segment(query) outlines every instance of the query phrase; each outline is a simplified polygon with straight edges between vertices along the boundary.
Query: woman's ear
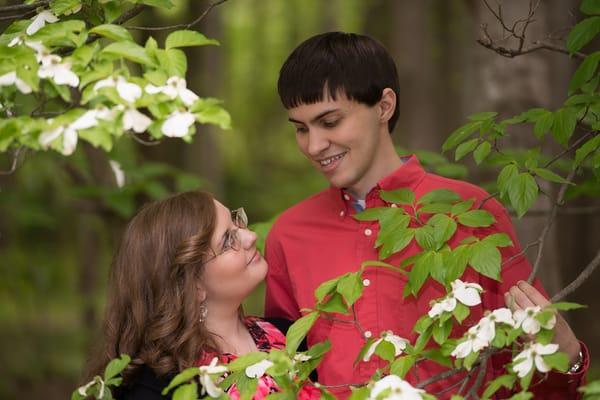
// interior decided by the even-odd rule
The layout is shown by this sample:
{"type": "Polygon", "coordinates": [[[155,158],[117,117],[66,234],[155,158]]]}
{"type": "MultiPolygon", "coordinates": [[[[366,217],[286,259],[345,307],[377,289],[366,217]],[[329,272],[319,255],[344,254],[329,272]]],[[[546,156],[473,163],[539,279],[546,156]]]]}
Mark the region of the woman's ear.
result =
{"type": "Polygon", "coordinates": [[[382,96],[379,102],[380,116],[380,121],[383,123],[387,123],[392,117],[394,113],[396,108],[397,98],[396,93],[390,88],[385,88],[382,92],[382,96]]]}
{"type": "Polygon", "coordinates": [[[204,302],[205,301],[207,297],[207,293],[206,291],[200,283],[199,283],[196,285],[198,298],[200,301],[200,302],[204,302]]]}

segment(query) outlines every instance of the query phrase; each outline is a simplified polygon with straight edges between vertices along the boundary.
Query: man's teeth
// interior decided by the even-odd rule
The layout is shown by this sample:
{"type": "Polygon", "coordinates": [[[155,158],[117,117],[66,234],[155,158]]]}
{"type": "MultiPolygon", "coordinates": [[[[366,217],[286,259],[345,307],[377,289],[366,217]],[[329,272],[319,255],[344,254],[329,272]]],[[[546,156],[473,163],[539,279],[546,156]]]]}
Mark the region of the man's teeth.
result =
{"type": "Polygon", "coordinates": [[[343,153],[338,155],[319,161],[321,166],[326,166],[333,162],[334,161],[341,159],[345,154],[346,153],[343,153]]]}

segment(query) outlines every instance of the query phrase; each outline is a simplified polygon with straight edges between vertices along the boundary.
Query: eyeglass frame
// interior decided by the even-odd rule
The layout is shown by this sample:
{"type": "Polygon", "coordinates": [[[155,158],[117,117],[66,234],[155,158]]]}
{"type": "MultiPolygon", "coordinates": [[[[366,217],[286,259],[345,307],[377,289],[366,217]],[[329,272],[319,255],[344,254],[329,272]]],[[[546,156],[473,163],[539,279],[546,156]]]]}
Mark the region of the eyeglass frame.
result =
{"type": "MultiPolygon", "coordinates": [[[[226,252],[232,250],[239,251],[241,248],[241,239],[239,235],[239,229],[248,229],[248,218],[246,213],[243,207],[241,207],[231,211],[231,218],[236,229],[226,231],[226,234],[229,233],[233,239],[233,244],[217,253],[214,249],[210,248],[214,255],[208,259],[203,261],[202,264],[203,265],[215,259],[226,252]]],[[[222,245],[225,247],[226,243],[222,245]]]]}

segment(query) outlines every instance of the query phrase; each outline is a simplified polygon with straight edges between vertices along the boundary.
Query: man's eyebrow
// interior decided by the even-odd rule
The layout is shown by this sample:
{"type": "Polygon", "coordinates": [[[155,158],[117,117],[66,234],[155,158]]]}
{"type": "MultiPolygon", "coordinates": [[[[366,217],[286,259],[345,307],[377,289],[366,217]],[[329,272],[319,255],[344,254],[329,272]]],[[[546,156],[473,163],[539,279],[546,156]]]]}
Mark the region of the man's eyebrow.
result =
{"type": "MultiPolygon", "coordinates": [[[[324,111],[313,118],[310,122],[313,123],[317,121],[323,117],[329,114],[340,110],[336,108],[337,109],[333,109],[324,111]]],[[[303,122],[296,120],[292,118],[287,119],[292,123],[296,123],[303,124],[303,122]]]]}

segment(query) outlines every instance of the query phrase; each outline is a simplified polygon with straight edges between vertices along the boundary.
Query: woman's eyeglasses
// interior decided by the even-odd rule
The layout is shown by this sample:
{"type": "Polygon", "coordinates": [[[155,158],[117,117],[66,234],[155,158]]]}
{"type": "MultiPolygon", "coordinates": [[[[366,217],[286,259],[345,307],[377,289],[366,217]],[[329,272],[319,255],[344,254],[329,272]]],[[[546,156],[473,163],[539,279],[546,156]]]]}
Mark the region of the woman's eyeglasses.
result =
{"type": "Polygon", "coordinates": [[[243,208],[239,208],[231,211],[231,218],[236,228],[228,230],[224,235],[218,253],[213,250],[213,256],[203,262],[206,263],[230,250],[239,251],[241,248],[241,240],[239,232],[240,229],[247,229],[248,225],[248,218],[243,208]]]}

